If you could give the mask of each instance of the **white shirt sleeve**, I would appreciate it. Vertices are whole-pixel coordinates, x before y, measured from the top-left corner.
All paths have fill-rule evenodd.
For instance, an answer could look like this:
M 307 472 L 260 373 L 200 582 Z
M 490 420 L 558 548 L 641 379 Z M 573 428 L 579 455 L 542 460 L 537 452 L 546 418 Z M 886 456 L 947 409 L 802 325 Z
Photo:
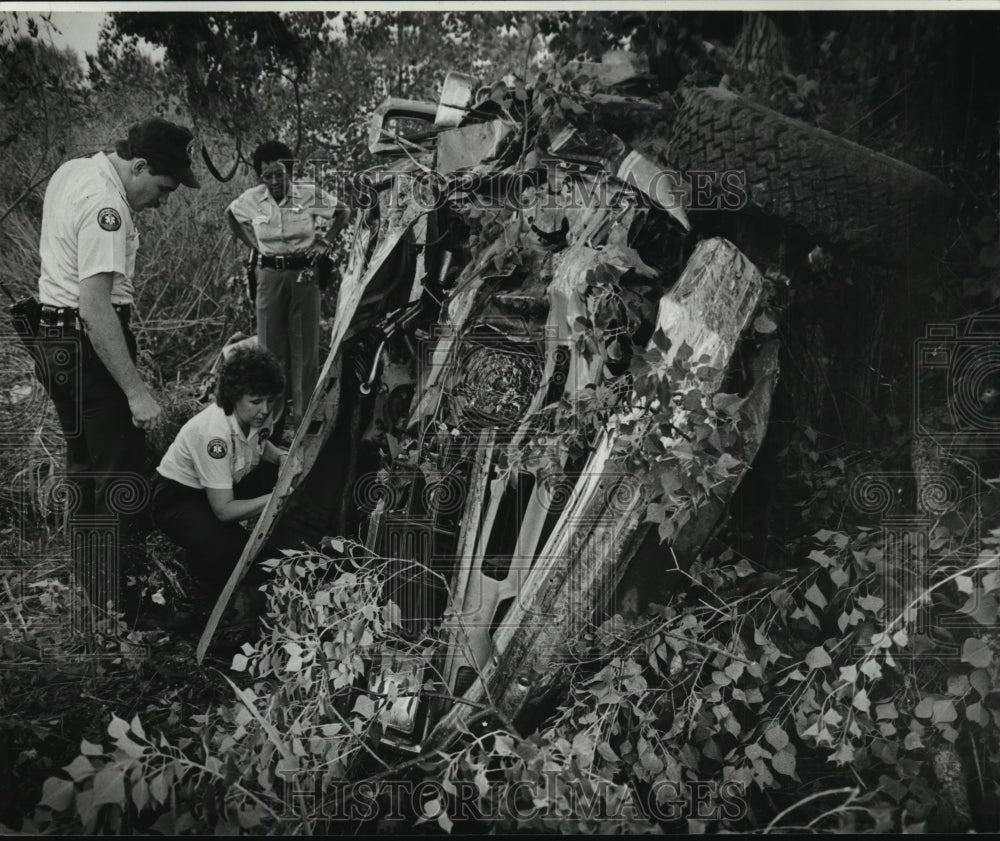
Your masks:
M 249 194 L 253 188 L 251 188 L 234 199 L 227 207 L 227 211 L 232 213 L 236 220 L 242 223 L 251 223 L 255 217 L 260 215 L 260 211 L 252 201 Z
M 193 468 L 203 488 L 222 489 L 231 489 L 233 485 L 232 463 L 233 457 L 233 444 L 228 433 L 222 434 L 210 428 L 191 438 L 190 449 Z
M 78 232 L 77 243 L 77 281 L 101 273 L 116 273 L 127 277 L 132 273 L 128 263 L 129 241 L 131 230 L 131 215 L 120 196 L 103 193 L 96 193 L 82 198 L 79 203 L 77 213 Z

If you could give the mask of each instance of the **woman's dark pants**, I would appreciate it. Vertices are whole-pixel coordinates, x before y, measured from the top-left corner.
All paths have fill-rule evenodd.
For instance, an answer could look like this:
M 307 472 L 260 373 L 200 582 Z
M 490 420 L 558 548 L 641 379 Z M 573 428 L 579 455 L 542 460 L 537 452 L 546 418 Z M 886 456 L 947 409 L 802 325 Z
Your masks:
M 154 478 L 152 509 L 154 523 L 175 543 L 187 551 L 189 571 L 215 596 L 220 593 L 242 554 L 250 535 L 238 522 L 220 522 L 212 510 L 205 490 L 191 488 L 158 475 Z M 277 480 L 277 465 L 262 463 L 232 488 L 236 499 L 251 499 L 269 492 Z

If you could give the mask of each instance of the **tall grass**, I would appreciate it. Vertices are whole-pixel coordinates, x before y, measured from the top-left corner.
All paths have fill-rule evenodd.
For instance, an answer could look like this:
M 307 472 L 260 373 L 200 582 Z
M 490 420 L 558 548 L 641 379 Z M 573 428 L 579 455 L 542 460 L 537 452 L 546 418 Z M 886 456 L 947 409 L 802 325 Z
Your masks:
M 235 245 L 223 218 L 225 206 L 237 194 L 244 179 L 235 179 L 227 184 L 216 183 L 207 173 L 201 173 L 203 187 L 199 190 L 178 189 L 165 208 L 143 212 L 136 221 L 140 228 L 140 252 L 137 262 L 135 321 L 133 327 L 145 354 L 143 362 L 160 383 L 196 375 L 235 330 L 252 331 L 253 325 L 229 280 L 242 271 L 240 263 L 244 249 Z

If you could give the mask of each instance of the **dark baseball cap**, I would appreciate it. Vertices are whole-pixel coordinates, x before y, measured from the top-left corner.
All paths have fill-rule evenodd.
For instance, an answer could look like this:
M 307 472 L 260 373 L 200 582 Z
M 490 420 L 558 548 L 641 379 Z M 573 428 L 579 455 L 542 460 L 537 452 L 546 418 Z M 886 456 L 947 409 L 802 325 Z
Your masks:
M 158 117 L 151 117 L 130 127 L 127 139 L 132 156 L 146 159 L 153 168 L 173 177 L 186 186 L 199 189 L 200 183 L 192 170 L 188 147 L 194 139 L 193 133 L 187 128 Z

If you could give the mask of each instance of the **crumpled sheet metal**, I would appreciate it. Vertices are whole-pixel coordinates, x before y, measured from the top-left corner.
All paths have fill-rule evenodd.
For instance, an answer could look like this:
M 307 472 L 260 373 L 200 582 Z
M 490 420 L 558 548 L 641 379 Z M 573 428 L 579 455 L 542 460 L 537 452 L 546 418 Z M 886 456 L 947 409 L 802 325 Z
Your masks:
M 568 502 L 522 584 L 512 606 L 493 638 L 493 657 L 465 698 L 478 703 L 490 689 L 492 700 L 507 716 L 517 716 L 534 688 L 526 676 L 551 675 L 550 661 L 578 625 L 580 606 L 596 604 L 593 597 L 614 587 L 622 572 L 622 558 L 643 517 L 645 499 L 641 477 L 611 469 L 610 456 L 616 435 L 614 425 L 602 433 L 570 494 Z M 725 368 L 762 294 L 762 279 L 756 268 L 727 240 L 715 239 L 701 243 L 686 265 L 681 280 L 662 296 L 658 325 L 678 348 L 684 342 L 693 349 L 695 359 L 709 354 L 721 369 L 711 385 L 718 389 Z M 456 705 L 436 726 L 430 737 L 431 745 L 447 739 L 469 714 L 467 705 Z M 760 411 L 769 403 L 774 377 L 763 383 Z M 542 627 L 530 617 L 546 616 L 548 620 Z
M 513 129 L 509 123 L 499 120 L 495 120 L 452 129 L 442 132 L 437 138 L 437 159 L 436 172 L 445 175 L 461 170 L 472 168 L 496 155 L 504 141 L 511 133 Z
M 720 369 L 726 364 L 757 306 L 763 286 L 763 277 L 751 261 L 730 242 L 722 238 L 712 238 L 697 245 L 681 276 L 669 294 L 661 297 L 657 318 L 657 328 L 672 342 L 665 361 L 670 366 L 680 346 L 679 336 L 696 351 L 695 359 L 707 354 L 711 366 Z

